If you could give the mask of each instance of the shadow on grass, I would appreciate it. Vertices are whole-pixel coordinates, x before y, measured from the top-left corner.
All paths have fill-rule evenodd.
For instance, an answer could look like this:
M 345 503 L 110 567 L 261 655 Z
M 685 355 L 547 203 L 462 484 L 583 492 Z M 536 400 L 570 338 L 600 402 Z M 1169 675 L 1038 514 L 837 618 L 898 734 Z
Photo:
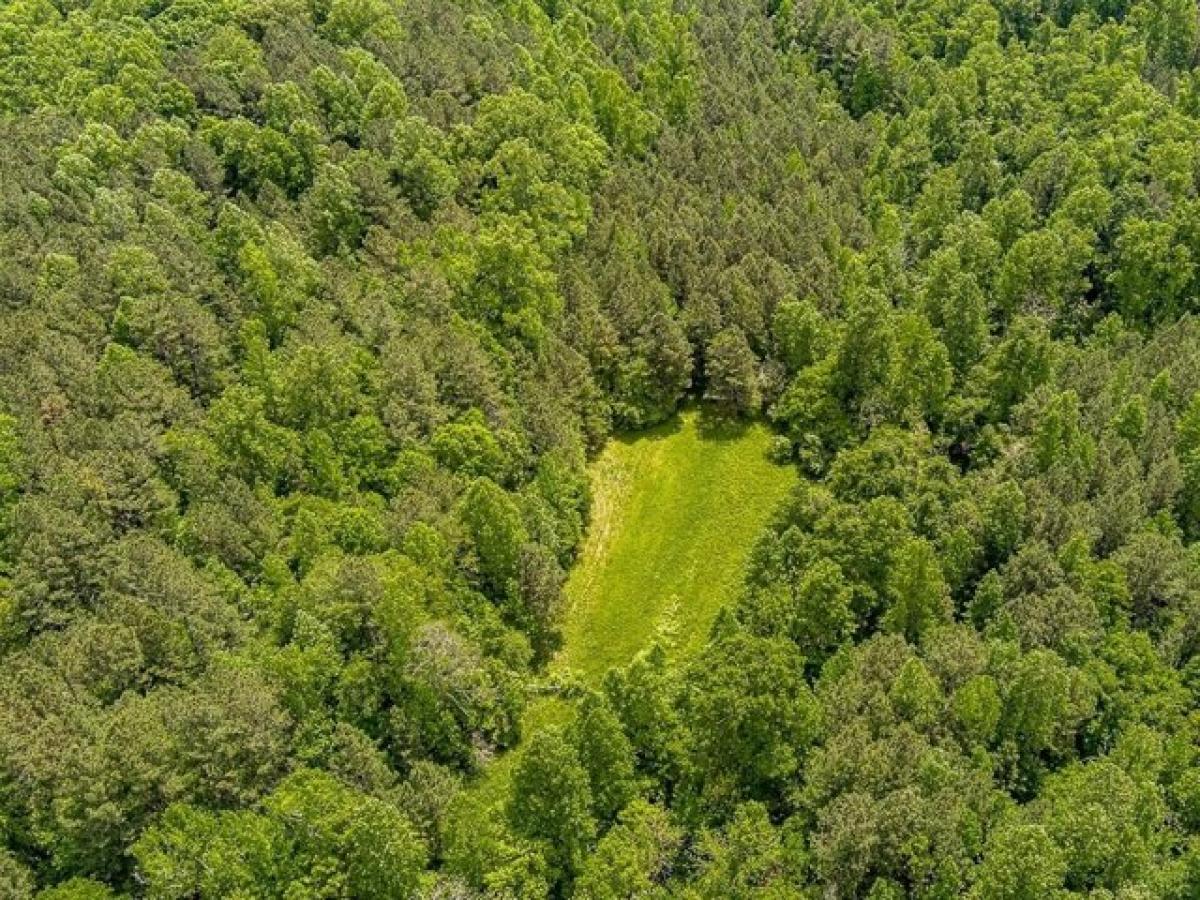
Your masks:
M 697 427 L 700 438 L 706 441 L 726 442 L 741 440 L 757 420 L 738 416 L 714 406 L 705 404 L 697 407 Z
M 648 441 L 660 441 L 674 436 L 683 430 L 685 417 L 694 416 L 698 435 L 702 441 L 731 442 L 743 438 L 754 425 L 765 421 L 760 418 L 740 417 L 712 405 L 693 401 L 686 404 L 667 420 L 646 428 L 626 431 L 614 435 L 612 439 L 626 445 Z
M 667 439 L 681 432 L 684 426 L 683 416 L 680 412 L 676 412 L 667 420 L 645 428 L 623 431 L 613 435 L 612 439 L 622 444 L 629 445 L 646 441 L 657 441 Z

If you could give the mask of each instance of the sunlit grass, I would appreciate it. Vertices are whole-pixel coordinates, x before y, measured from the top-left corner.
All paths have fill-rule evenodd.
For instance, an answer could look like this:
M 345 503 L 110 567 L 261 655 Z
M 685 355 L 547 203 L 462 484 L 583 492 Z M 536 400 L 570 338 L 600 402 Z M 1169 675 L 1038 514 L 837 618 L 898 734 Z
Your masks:
M 564 646 L 550 667 L 555 674 L 575 673 L 586 685 L 598 685 L 609 668 L 625 664 L 659 636 L 673 654 L 689 654 L 701 646 L 720 607 L 735 596 L 751 546 L 772 512 L 796 481 L 795 470 L 772 463 L 767 456 L 772 433 L 762 424 L 718 423 L 692 409 L 653 429 L 614 438 L 591 467 L 593 505 L 587 537 L 566 585 L 567 607 L 563 630 Z M 570 720 L 570 705 L 549 697 L 531 702 L 522 720 L 523 733 Z M 489 803 L 501 803 L 518 749 L 492 762 L 475 790 Z
M 625 664 L 658 634 L 671 641 L 676 652 L 691 652 L 701 645 L 720 607 L 733 597 L 741 581 L 748 552 L 770 514 L 795 482 L 794 469 L 772 463 L 766 456 L 772 434 L 763 424 L 715 424 L 693 410 L 651 430 L 612 440 L 593 466 L 593 510 L 587 538 L 566 586 L 568 605 L 564 628 L 564 645 L 554 667 L 576 669 L 588 683 L 597 683 L 610 667 Z

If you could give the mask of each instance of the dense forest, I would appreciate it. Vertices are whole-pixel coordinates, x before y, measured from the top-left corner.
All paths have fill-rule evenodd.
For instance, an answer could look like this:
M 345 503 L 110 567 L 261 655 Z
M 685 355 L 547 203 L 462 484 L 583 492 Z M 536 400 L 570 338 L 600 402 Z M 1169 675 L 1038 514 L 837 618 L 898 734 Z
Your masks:
M 1200 894 L 1200 419 L 1200 17 L 1190 0 L 0 0 L 0 897 L 13 900 L 419 898 L 903 898 L 1183 900 Z M 803 477 L 752 548 L 743 586 L 695 655 L 651 647 L 592 686 L 544 675 L 561 642 L 564 583 L 590 519 L 587 465 L 611 435 L 663 423 L 687 402 L 718 418 L 766 418 L 775 432 L 771 453 Z M 522 752 L 500 803 L 473 789 L 488 767 L 520 744 Z M 522 709 L 551 692 L 574 710 L 566 722 L 523 730 Z

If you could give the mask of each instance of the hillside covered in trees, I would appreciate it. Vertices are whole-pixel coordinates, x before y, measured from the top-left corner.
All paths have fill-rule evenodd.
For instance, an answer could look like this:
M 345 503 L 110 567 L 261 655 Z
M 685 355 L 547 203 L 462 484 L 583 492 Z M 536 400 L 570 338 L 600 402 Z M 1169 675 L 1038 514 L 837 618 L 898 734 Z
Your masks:
M 622 898 L 1187 900 L 1200 896 L 1200 291 L 1200 14 L 1191 0 L 0 0 L 0 899 Z M 766 419 L 775 461 L 797 467 L 800 482 L 752 546 L 742 588 L 693 655 L 654 645 L 594 682 L 546 675 L 562 641 L 563 586 L 591 516 L 587 465 L 614 435 L 667 422 L 686 401 L 713 417 Z M 523 709 L 553 693 L 572 715 L 522 733 Z M 499 800 L 476 789 L 491 764 L 522 748 Z

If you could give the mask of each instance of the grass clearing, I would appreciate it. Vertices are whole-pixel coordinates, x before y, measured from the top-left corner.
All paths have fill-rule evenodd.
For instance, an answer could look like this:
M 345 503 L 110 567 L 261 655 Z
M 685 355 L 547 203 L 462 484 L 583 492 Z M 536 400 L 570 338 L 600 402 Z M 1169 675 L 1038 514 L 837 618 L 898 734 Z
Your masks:
M 772 464 L 767 455 L 772 433 L 764 424 L 716 422 L 693 408 L 652 429 L 613 438 L 592 466 L 593 503 L 587 537 L 566 584 L 567 609 L 563 627 L 564 646 L 550 666 L 553 671 L 575 670 L 587 684 L 597 685 L 609 668 L 624 665 L 659 636 L 668 641 L 672 654 L 688 654 L 701 647 L 721 606 L 735 597 L 750 549 L 774 509 L 798 480 L 794 467 Z M 502 803 L 519 748 L 493 761 L 474 789 L 490 803 Z M 571 706 L 553 697 L 532 702 L 525 711 L 522 729 L 527 735 L 541 726 L 568 721 Z
M 793 467 L 772 464 L 767 455 L 772 433 L 762 424 L 715 423 L 692 409 L 653 429 L 613 439 L 593 465 L 593 510 L 587 537 L 566 585 L 568 607 L 564 624 L 564 645 L 553 666 L 577 670 L 589 683 L 596 683 L 610 667 L 625 664 L 658 634 L 670 639 L 676 652 L 690 653 L 702 644 L 720 607 L 736 595 L 749 551 L 775 507 L 797 481 Z

